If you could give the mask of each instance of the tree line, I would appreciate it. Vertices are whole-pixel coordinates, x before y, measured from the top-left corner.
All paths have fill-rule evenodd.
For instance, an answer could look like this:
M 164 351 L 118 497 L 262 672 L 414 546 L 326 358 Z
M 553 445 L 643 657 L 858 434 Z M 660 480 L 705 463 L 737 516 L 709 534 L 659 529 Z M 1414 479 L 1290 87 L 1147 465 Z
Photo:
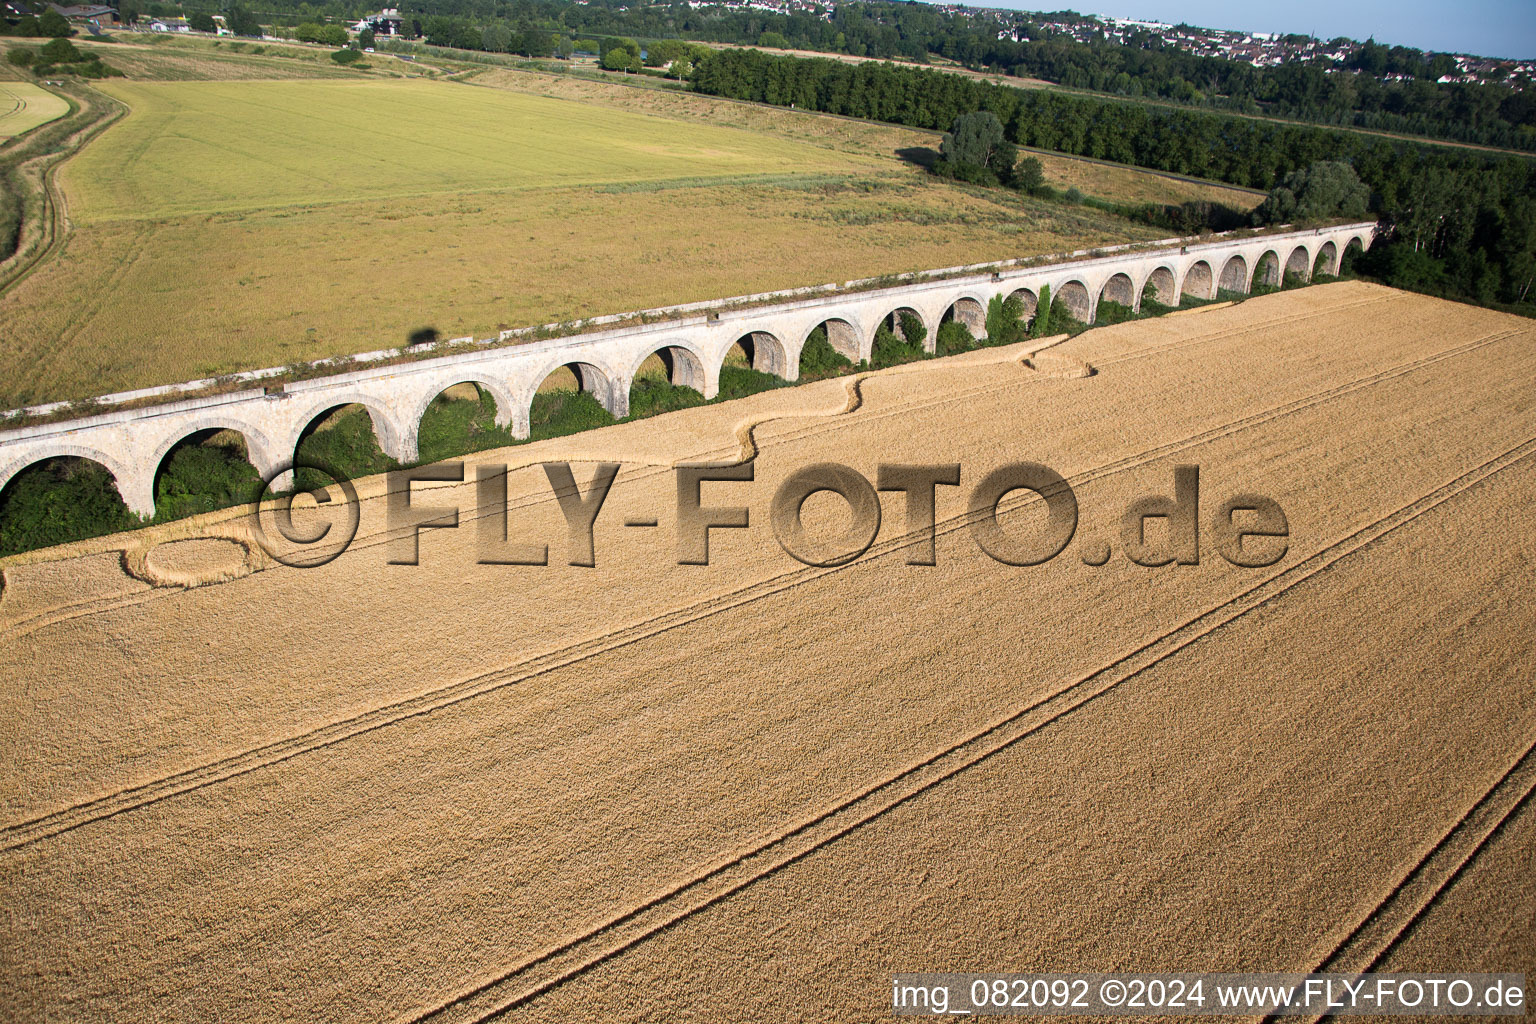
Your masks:
M 696 63 L 691 83 L 701 93 L 938 130 L 949 131 L 961 115 L 988 110 L 1001 124 L 1006 142 L 1267 190 L 1286 189 L 1288 178 L 1323 162 L 1347 163 L 1369 191 L 1368 209 L 1385 223 L 1390 239 L 1369 255 L 1369 270 L 1390 284 L 1485 304 L 1515 304 L 1532 313 L 1532 278 L 1536 271 L 1536 169 L 1528 158 L 1383 138 L 1313 126 L 1260 121 L 1227 114 L 1012 87 L 915 67 L 771 55 L 757 50 L 712 51 Z M 1273 217 L 1288 211 L 1282 197 L 1266 206 Z
M 618 0 L 407 0 L 400 4 L 406 35 L 439 46 L 541 57 L 568 56 L 586 40 L 629 38 L 642 41 L 684 40 L 773 47 L 926 63 L 936 56 L 965 66 L 1130 97 L 1508 148 L 1536 151 L 1536 91 L 1504 83 L 1438 83 L 1457 68 L 1450 55 L 1339 39 L 1332 43 L 1351 54 L 1342 67 L 1320 62 L 1291 62 L 1261 69 L 1244 61 L 1191 54 L 1144 30 L 1133 31 L 1120 43 L 1101 36 L 1084 43 L 1012 12 L 942 9 L 923 4 L 870 0 L 787 14 L 676 2 L 640 5 Z M 291 27 L 307 21 L 353 22 L 377 9 L 377 4 L 336 0 L 267 0 L 260 6 L 262 20 Z M 195 0 L 183 5 L 123 0 L 124 17 L 143 11 L 148 16 L 230 14 L 218 0 Z M 1052 21 L 1074 20 L 1070 13 L 1057 13 Z

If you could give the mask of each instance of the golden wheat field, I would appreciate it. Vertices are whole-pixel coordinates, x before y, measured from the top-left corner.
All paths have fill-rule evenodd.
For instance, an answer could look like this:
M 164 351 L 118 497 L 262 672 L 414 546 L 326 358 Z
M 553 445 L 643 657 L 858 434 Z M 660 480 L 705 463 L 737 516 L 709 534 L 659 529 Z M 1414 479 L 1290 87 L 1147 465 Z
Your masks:
M 897 154 L 935 145 L 934 136 L 808 114 L 541 75 L 499 71 L 479 74 L 467 83 L 368 77 L 250 81 L 109 81 L 100 87 L 130 111 L 65 165 L 58 176 L 71 226 L 57 252 L 0 297 L 0 408 L 63 400 L 400 345 L 413 332 L 430 326 L 448 338 L 719 297 L 1156 238 L 1166 233 L 1101 211 L 942 183 Z M 300 73 L 306 65 L 269 56 L 123 44 L 107 58 L 150 77 Z M 1238 206 L 1256 197 L 1121 168 L 1052 159 L 1051 179 L 1126 202 L 1223 196 Z
M 458 528 L 421 530 L 418 565 L 390 564 L 411 534 L 387 529 L 383 480 L 360 481 L 360 530 L 345 554 L 319 569 L 283 568 L 252 546 L 249 517 L 235 511 L 10 559 L 0 594 L 0 1002 L 21 1019 L 407 1021 L 569 1020 L 828 1021 L 885 1018 L 893 971 L 1523 971 L 1536 976 L 1536 751 L 1536 512 L 1536 328 L 1527 320 L 1360 283 L 1339 283 L 1088 332 L 1035 353 L 1021 345 L 831 380 L 472 458 L 509 463 L 506 539 L 548 546 L 548 566 L 479 564 L 482 508 L 473 483 L 416 485 L 413 504 L 458 508 Z M 960 463 L 961 486 L 938 488 L 935 531 L 913 530 L 901 494 L 887 492 L 874 545 L 843 566 L 801 565 L 777 544 L 768 511 L 777 487 L 799 468 L 841 462 L 873 481 L 879 464 Z M 1067 477 L 1080 507 L 1075 538 L 1049 563 L 1012 567 L 981 553 L 968 495 L 993 468 L 1027 459 Z M 1122 514 L 1137 497 L 1172 494 L 1175 466 L 1199 466 L 1199 563 L 1148 568 L 1123 558 Z M 676 463 L 751 458 L 753 480 L 703 484 L 703 505 L 747 507 L 749 526 L 710 532 L 708 565 L 677 565 Z M 1289 527 L 1278 562 L 1240 569 L 1208 532 L 1224 500 L 1246 492 L 1278 501 Z M 568 461 L 585 488 L 597 461 L 621 464 L 595 528 L 594 567 L 578 567 L 540 461 Z M 847 507 L 821 493 L 804 505 L 807 535 L 824 541 L 847 527 Z M 1014 491 L 999 506 L 1004 536 L 1037 536 L 1045 509 Z M 934 566 L 910 565 L 932 538 Z

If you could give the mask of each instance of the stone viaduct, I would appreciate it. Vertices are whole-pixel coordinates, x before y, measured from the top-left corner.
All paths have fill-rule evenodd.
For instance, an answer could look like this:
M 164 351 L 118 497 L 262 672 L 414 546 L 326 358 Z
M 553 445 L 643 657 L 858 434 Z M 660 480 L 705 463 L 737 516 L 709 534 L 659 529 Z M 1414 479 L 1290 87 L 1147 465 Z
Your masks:
M 878 327 L 899 313 L 916 316 L 925 325 L 930 352 L 941 321 L 957 318 L 982 338 L 987 304 L 995 295 L 1017 295 L 1031 318 L 1043 286 L 1080 321 L 1093 322 L 1101 299 L 1139 309 L 1144 290 L 1166 305 L 1177 305 L 1182 297 L 1215 299 L 1220 291 L 1248 293 L 1254 284 L 1280 284 L 1284 274 L 1337 273 L 1346 247 L 1371 245 L 1375 223 L 1358 223 L 1325 228 L 1124 246 L 1047 263 L 1032 262 L 926 273 L 910 283 L 836 291 L 816 289 L 813 296 L 754 305 L 742 300 L 723 300 L 660 322 L 633 322 L 590 333 L 520 344 L 481 343 L 467 350 L 294 382 L 121 409 L 0 431 L 0 490 L 25 467 L 52 457 L 75 456 L 97 461 L 111 472 L 129 509 L 152 515 L 156 477 L 167 454 L 180 442 L 205 431 L 234 430 L 244 437 L 249 459 L 264 476 L 288 467 L 306 427 L 336 408 L 357 403 L 367 410 L 383 451 L 403 464 L 417 460 L 417 427 L 431 402 L 453 384 L 475 383 L 495 398 L 498 424 L 526 438 L 533 395 L 551 373 L 566 366 L 614 417 L 627 416 L 631 383 L 644 361 L 658 354 L 674 382 L 714 398 L 726 354 L 738 345 L 754 368 L 795 381 L 802 349 L 813 330 L 824 324 L 830 344 L 854 362 L 869 358 Z M 261 371 L 244 378 L 259 382 Z

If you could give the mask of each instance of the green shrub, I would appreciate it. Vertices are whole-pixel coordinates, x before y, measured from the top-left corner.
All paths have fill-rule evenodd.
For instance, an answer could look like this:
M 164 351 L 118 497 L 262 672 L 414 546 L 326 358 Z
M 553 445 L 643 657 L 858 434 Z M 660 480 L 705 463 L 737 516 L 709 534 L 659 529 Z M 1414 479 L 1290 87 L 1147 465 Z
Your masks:
M 362 60 L 364 55 L 359 50 L 348 48 L 344 48 L 331 53 L 331 59 L 339 64 L 346 65 L 350 65 Z
M 791 385 L 779 377 L 743 366 L 726 366 L 721 369 L 719 387 L 716 401 L 727 401 Z
M 64 38 L 74 35 L 75 31 L 66 18 L 51 8 L 44 11 L 38 18 L 37 23 L 41 35 L 59 38 Z
M 990 346 L 1016 343 L 1023 340 L 1028 336 L 1024 319 L 1025 313 L 1022 301 L 1014 296 L 995 295 L 989 302 L 986 319 L 987 344 Z
M 977 346 L 976 340 L 967 326 L 959 320 L 951 320 L 941 324 L 936 336 L 937 355 L 944 356 L 969 351 Z
M 360 407 L 349 407 L 328 418 L 329 422 L 315 425 L 302 437 L 296 449 L 296 463 L 309 462 L 330 468 L 353 478 L 384 472 L 398 465 L 393 459 L 384 454 L 375 436 L 371 419 L 366 410 Z M 294 473 L 298 490 L 310 490 L 333 483 L 321 473 L 301 468 Z
M 78 458 L 56 458 L 28 467 L 15 476 L 0 495 L 0 556 L 112 533 L 139 525 L 142 520 L 128 511 L 118 492 L 112 475 L 101 465 Z
M 898 365 L 923 359 L 926 355 L 920 344 L 914 346 L 882 324 L 877 330 L 872 349 L 872 366 L 879 367 Z
M 251 500 L 261 482 L 259 474 L 246 458 L 243 448 L 237 443 L 199 443 L 189 441 L 174 448 L 163 463 L 155 485 L 155 521 L 164 522 L 242 504 Z
M 33 65 L 37 59 L 37 53 L 30 48 L 11 48 L 7 53 L 7 60 L 11 65 L 25 68 Z
M 471 453 L 516 444 L 509 427 L 496 426 L 496 405 L 494 397 L 484 390 L 477 388 L 477 398 L 473 400 L 457 400 L 441 395 L 430 405 L 420 421 L 418 432 L 418 454 L 421 462 L 430 463 Z
M 1033 338 L 1039 338 L 1047 336 L 1051 333 L 1053 318 L 1053 304 L 1050 288 L 1048 284 L 1041 287 L 1037 304 L 1035 317 L 1031 324 L 1029 335 Z
M 852 362 L 834 349 L 828 340 L 825 328 L 818 325 L 808 338 L 802 350 L 799 363 L 801 379 L 811 380 L 840 374 L 853 367 Z
M 531 405 L 530 416 L 531 440 L 563 436 L 615 423 L 614 418 L 591 393 L 560 390 L 536 394 Z
M 630 392 L 629 419 L 640 419 L 680 409 L 703 405 L 705 401 L 701 393 L 690 387 L 674 385 L 661 377 L 640 377 L 634 381 Z
M 42 47 L 39 56 L 41 61 L 54 64 L 74 63 L 85 59 L 84 55 L 66 38 L 54 38 Z
M 1105 326 L 1120 323 L 1141 318 L 1139 314 L 1129 306 L 1106 299 L 1101 299 L 1098 305 L 1095 320 L 1095 326 Z
M 902 335 L 908 345 L 922 351 L 927 337 L 927 331 L 921 319 L 914 314 L 905 312 L 898 315 L 898 320 Z

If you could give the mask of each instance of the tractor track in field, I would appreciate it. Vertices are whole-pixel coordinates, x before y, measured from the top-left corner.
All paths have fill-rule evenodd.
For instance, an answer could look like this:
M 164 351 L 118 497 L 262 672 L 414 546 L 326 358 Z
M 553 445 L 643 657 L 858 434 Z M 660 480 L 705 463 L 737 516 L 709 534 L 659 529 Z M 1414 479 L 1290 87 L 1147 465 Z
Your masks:
M 441 1024 L 492 1020 L 578 977 L 664 931 L 796 863 L 998 753 L 1017 744 L 1193 644 L 1320 575 L 1384 537 L 1536 453 L 1536 439 L 1529 439 L 1369 524 L 1297 564 L 1193 618 L 1076 681 L 826 809 L 798 825 L 705 870 L 665 892 L 437 1004 L 404 1018 L 412 1024 Z M 1525 790 L 1515 807 L 1529 799 L 1536 762 L 1530 747 L 1494 787 L 1496 791 L 1520 771 Z M 1485 797 L 1451 826 L 1456 835 Z M 1486 837 L 1462 860 L 1462 867 L 1486 841 Z
M 41 207 L 40 216 L 35 218 L 38 234 L 32 242 L 27 240 L 28 222 L 23 218 L 17 251 L 0 261 L 0 299 L 61 251 L 68 236 L 70 226 L 67 197 L 55 181 L 59 168 L 126 113 L 126 107 L 96 90 L 87 89 L 85 102 L 101 111 L 97 116 L 79 126 L 54 149 L 23 160 L 13 171 L 18 180 L 25 181 L 29 167 L 35 166 Z M 81 99 L 66 95 L 72 109 L 67 116 L 72 117 L 83 109 Z M 22 196 L 23 210 L 27 199 Z
M 926 532 L 896 536 L 876 543 L 866 555 L 844 565 L 824 568 L 803 567 L 571 644 L 273 742 L 0 828 L 0 853 L 16 850 L 81 827 L 212 785 L 503 689 L 717 614 L 772 596 L 850 567 L 896 553 L 927 537 Z M 1095 467 L 1069 477 L 1074 488 L 1270 422 L 1311 409 L 1333 400 L 1515 336 L 1519 332 L 1510 328 L 1410 361 Z M 41 616 L 12 627 L 0 635 L 11 640 L 48 625 L 177 593 L 179 588 L 164 588 Z M 862 374 L 846 381 L 846 409 L 828 412 L 813 427 L 774 443 L 833 427 L 863 403 Z M 947 535 L 969 526 L 974 517 L 965 512 L 935 524 L 934 536 Z M 1002 501 L 1000 511 L 1011 511 L 1039 499 L 1031 494 Z M 896 414 L 938 403 L 918 400 L 876 415 Z M 798 418 L 807 414 L 798 411 L 751 424 L 751 430 L 777 418 Z M 388 534 L 372 536 L 365 546 L 375 546 L 388 541 Z M 1018 386 L 1012 381 L 982 386 L 989 390 Z M 648 476 L 670 471 L 670 466 L 648 467 Z M 478 510 L 466 511 L 463 520 L 478 518 Z M 1295 565 L 1268 579 L 1277 579 L 1296 569 Z
M 1536 740 L 1531 741 L 1505 771 L 1428 847 L 1373 908 L 1311 968 L 1310 973 L 1362 974 L 1375 971 L 1379 964 L 1455 884 L 1488 846 L 1536 795 Z M 1332 1019 L 1332 1014 L 1281 1017 L 1273 1014 L 1264 1017 L 1265 1022 L 1302 1019 L 1315 1022 Z

